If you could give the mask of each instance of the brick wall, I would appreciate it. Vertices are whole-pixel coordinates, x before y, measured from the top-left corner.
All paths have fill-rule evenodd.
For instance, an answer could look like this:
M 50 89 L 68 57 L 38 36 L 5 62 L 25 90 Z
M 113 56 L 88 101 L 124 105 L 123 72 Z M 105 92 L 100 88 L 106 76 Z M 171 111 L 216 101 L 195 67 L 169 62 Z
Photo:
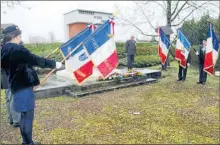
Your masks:
M 86 23 L 73 23 L 75 24 L 70 24 L 69 27 L 69 38 L 73 37 L 75 35 L 83 30 L 87 25 Z

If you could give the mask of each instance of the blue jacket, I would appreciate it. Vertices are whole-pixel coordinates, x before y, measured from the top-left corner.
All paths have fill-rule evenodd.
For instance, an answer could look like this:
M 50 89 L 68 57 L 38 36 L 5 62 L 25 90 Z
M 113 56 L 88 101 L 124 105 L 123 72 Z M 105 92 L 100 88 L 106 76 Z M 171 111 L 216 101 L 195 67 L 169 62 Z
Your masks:
M 37 66 L 43 68 L 55 68 L 57 63 L 53 60 L 46 59 L 33 54 L 27 49 L 22 45 L 17 44 L 13 43 L 7 43 L 2 47 L 1 56 L 1 67 L 5 69 L 7 73 L 8 77 L 9 85 L 9 89 L 11 89 L 11 92 L 14 93 L 20 90 L 21 90 L 38 85 L 40 84 L 36 71 L 32 67 Z

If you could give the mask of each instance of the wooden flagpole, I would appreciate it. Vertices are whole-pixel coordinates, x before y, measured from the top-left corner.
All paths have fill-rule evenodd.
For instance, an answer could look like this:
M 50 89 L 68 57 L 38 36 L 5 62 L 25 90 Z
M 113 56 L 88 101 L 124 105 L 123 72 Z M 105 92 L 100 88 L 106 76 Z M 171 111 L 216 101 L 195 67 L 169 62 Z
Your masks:
M 36 91 L 36 89 L 40 87 L 51 75 L 56 69 L 56 68 L 52 70 L 45 76 L 45 77 L 42 81 L 38 86 L 35 86 L 33 90 Z M 71 55 L 75 50 L 81 46 L 83 42 L 82 42 L 72 50 L 61 62 L 62 63 L 71 56 Z
M 48 58 L 54 53 L 58 50 L 59 50 L 59 47 L 55 49 L 52 53 L 45 57 L 46 58 Z

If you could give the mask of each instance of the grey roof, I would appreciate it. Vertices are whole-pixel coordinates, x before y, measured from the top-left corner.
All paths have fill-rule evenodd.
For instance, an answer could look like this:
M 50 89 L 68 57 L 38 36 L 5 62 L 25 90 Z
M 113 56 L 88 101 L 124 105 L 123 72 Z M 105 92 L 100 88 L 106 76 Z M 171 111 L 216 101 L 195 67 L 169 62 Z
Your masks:
M 160 29 L 161 27 L 162 31 L 166 34 L 164 35 L 169 35 L 173 33 L 172 29 L 168 26 L 160 26 L 155 29 L 156 33 L 157 32 L 159 27 Z
M 4 29 L 9 26 L 14 25 L 13 23 L 8 23 L 10 24 L 1 24 L 1 29 Z
M 100 13 L 110 15 L 112 15 L 112 13 L 103 12 L 90 10 L 77 9 L 66 13 L 63 14 L 65 15 L 69 13 L 71 13 L 75 11 L 84 11 L 89 12 Z

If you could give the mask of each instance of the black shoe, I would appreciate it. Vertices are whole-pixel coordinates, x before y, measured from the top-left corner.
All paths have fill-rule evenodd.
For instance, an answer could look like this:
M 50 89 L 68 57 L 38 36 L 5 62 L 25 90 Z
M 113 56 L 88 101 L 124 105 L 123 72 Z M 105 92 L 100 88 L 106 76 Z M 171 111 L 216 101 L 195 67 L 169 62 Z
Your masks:
M 202 82 L 197 82 L 197 84 L 202 84 Z
M 9 122 L 10 125 L 13 125 L 13 122 Z
M 182 81 L 182 79 L 178 79 L 177 81 Z
M 34 141 L 29 145 L 38 145 L 42 143 L 39 142 Z
M 13 126 L 15 128 L 17 128 L 21 126 L 17 123 L 14 123 Z

